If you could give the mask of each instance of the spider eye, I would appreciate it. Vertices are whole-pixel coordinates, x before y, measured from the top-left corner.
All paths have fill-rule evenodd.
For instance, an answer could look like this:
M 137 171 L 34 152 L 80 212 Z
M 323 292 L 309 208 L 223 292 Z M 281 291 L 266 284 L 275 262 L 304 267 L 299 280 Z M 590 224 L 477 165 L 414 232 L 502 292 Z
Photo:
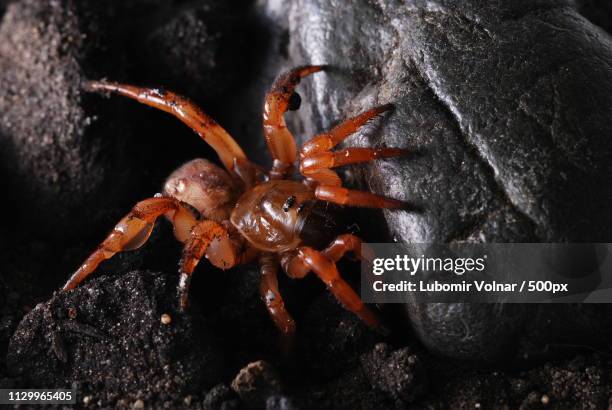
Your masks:
M 287 109 L 291 111 L 295 111 L 299 109 L 301 104 L 301 96 L 296 92 L 294 92 L 290 97 L 288 103 L 288 107 Z
M 296 197 L 292 195 L 293 196 L 288 197 L 284 204 L 282 209 L 283 209 L 284 212 L 288 212 L 295 203 L 296 199 Z

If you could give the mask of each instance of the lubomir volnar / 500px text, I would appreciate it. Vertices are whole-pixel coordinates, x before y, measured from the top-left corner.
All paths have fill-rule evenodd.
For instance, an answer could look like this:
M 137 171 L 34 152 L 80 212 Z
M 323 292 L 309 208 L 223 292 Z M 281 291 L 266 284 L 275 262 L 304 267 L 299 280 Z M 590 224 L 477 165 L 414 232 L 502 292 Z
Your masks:
M 393 258 L 374 258 L 372 262 L 372 269 L 373 274 L 379 276 L 386 272 L 397 271 L 405 272 L 411 275 L 415 275 L 419 271 L 441 272 L 440 271 L 452 272 L 457 275 L 462 275 L 467 272 L 475 271 L 482 272 L 486 267 L 485 263 L 487 255 L 479 258 L 456 258 L 426 257 L 422 255 L 419 257 L 411 257 L 407 255 L 397 255 Z

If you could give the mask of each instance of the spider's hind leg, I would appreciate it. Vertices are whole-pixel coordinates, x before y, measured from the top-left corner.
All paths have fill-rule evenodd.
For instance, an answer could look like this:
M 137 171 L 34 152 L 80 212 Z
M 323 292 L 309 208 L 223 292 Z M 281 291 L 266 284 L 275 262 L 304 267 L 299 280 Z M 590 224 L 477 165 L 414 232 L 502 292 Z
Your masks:
M 314 272 L 317 277 L 326 284 L 327 288 L 346 309 L 354 313 L 368 326 L 375 329 L 381 329 L 381 325 L 377 316 L 362 302 L 360 297 L 340 275 L 335 264 L 335 260 L 340 259 L 347 251 L 353 251 L 358 258 L 362 256 L 356 247 L 361 245 L 361 241 L 351 235 L 344 235 L 340 237 L 325 250 L 321 252 L 309 247 L 300 247 L 285 264 L 285 268 L 289 276 L 297 278 L 303 277 L 310 271 Z
M 295 323 L 285 306 L 284 301 L 280 292 L 277 278 L 279 267 L 278 257 L 274 254 L 268 253 L 263 253 L 259 258 L 261 276 L 260 287 L 260 295 L 271 317 L 281 334 L 281 344 L 284 351 L 290 352 L 295 334 L 296 328 Z

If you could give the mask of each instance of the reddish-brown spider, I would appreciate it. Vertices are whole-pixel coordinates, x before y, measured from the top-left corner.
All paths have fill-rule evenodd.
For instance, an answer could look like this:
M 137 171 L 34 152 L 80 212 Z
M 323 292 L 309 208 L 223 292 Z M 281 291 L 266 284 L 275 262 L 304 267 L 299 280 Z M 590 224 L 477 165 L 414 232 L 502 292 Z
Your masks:
M 263 115 L 264 135 L 273 159 L 272 169 L 266 174 L 246 157 L 242 149 L 226 131 L 188 99 L 167 91 L 99 81 L 88 82 L 85 87 L 88 91 L 117 93 L 172 114 L 189 126 L 216 151 L 226 171 L 206 160 L 196 159 L 185 164 L 171 174 L 165 183 L 163 193 L 137 203 L 65 284 L 64 290 L 73 289 L 97 268 L 101 262 L 122 251 L 137 249 L 146 242 L 158 217 L 165 215 L 173 225 L 176 238 L 184 244 L 178 289 L 180 305 L 183 310 L 187 305 L 190 277 L 203 255 L 215 266 L 224 269 L 258 259 L 261 272 L 260 293 L 273 320 L 284 336 L 289 337 L 295 332 L 295 324 L 285 307 L 278 287 L 277 276 L 279 265 L 291 278 L 302 278 L 312 270 L 346 308 L 355 313 L 370 327 L 379 327 L 379 321 L 338 273 L 335 263 L 349 251 L 361 258 L 361 239 L 351 234 L 342 234 L 330 243 L 317 243 L 327 233 L 321 222 L 330 221 L 320 203 L 330 202 L 342 205 L 375 208 L 403 208 L 405 203 L 366 192 L 343 188 L 339 175 L 331 169 L 345 165 L 404 155 L 407 151 L 396 148 L 348 148 L 338 151 L 330 151 L 370 119 L 389 109 L 389 105 L 374 108 L 348 120 L 308 141 L 300 150 L 299 171 L 306 178 L 302 183 L 291 179 L 297 155 L 296 143 L 282 116 L 289 109 L 298 109 L 299 98 L 293 91 L 303 77 L 322 70 L 323 66 L 302 66 L 279 76 L 266 96 Z M 327 245 L 322 251 L 315 250 Z

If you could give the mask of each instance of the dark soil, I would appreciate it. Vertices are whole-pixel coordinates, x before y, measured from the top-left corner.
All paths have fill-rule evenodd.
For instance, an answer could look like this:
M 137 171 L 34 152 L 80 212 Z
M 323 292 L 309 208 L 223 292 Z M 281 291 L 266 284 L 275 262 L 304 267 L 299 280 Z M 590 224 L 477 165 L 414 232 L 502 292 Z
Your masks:
M 401 309 L 386 308 L 380 313 L 391 332 L 387 337 L 372 332 L 336 302 L 314 278 L 296 281 L 281 277 L 281 289 L 299 328 L 293 352 L 283 353 L 276 331 L 258 295 L 259 275 L 254 265 L 221 272 L 202 262 L 194 277 L 188 314 L 176 309 L 177 263 L 181 252 L 166 221 L 161 221 L 146 247 L 108 260 L 87 283 L 70 293 L 56 291 L 133 202 L 158 191 L 166 175 L 184 161 L 197 157 L 213 158 L 209 148 L 175 120 L 163 114 L 117 98 L 107 99 L 81 93 L 80 86 L 85 79 L 105 76 L 141 84 L 162 84 L 192 97 L 242 142 L 252 158 L 265 158 L 259 113 L 264 90 L 287 57 L 287 33 L 268 23 L 275 17 L 253 7 L 252 2 L 131 0 L 110 2 L 86 1 L 24 0 L 0 3 L 0 182 L 7 206 L 0 232 L 0 388 L 77 388 L 77 408 L 309 409 L 450 408 L 516 408 L 527 409 L 608 408 L 611 397 L 612 358 L 608 346 L 542 346 L 537 360 L 517 360 L 515 353 L 524 346 L 510 346 L 505 360 L 460 361 L 430 353 L 418 340 Z M 384 233 L 373 227 L 371 214 L 353 216 L 371 240 L 384 240 Z M 354 285 L 358 285 L 358 265 L 343 261 L 341 271 Z M 608 21 L 595 11 L 610 8 L 591 0 L 587 7 L 602 28 Z

